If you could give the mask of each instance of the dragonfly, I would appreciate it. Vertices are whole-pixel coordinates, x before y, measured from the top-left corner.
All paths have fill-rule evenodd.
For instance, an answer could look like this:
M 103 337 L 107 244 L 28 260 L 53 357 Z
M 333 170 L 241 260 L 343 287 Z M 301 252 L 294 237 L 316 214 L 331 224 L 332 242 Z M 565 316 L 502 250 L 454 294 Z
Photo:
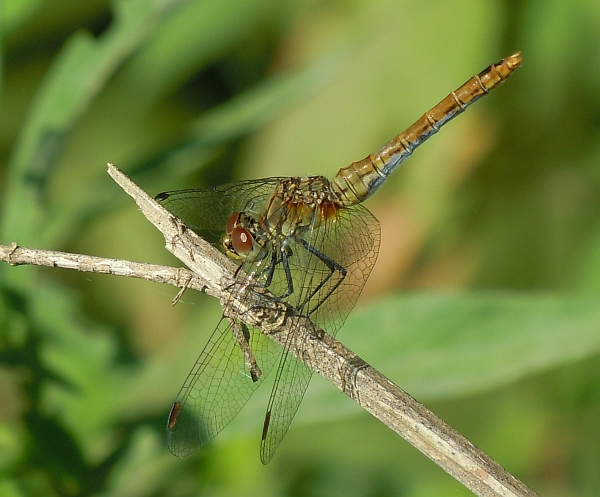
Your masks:
M 230 298 L 243 302 L 250 297 L 248 289 L 267 289 L 275 300 L 291 306 L 299 315 L 308 317 L 316 326 L 335 336 L 357 300 L 377 258 L 380 240 L 379 222 L 362 203 L 376 191 L 396 168 L 412 154 L 415 149 L 473 103 L 506 80 L 522 61 L 520 52 L 491 65 L 451 93 L 408 128 L 376 152 L 340 170 L 331 181 L 323 176 L 301 177 L 276 177 L 238 182 L 210 188 L 162 192 L 155 198 L 199 235 L 218 235 L 225 254 L 238 263 L 235 279 L 238 283 Z M 169 449 L 176 456 L 184 457 L 194 452 L 213 438 L 236 416 L 276 363 L 276 373 L 264 420 L 260 449 L 261 461 L 267 465 L 287 432 L 307 389 L 313 371 L 290 352 L 295 335 L 290 332 L 287 346 L 279 347 L 258 329 L 243 323 L 242 317 L 234 312 L 223 316 L 185 381 L 170 411 L 166 430 Z

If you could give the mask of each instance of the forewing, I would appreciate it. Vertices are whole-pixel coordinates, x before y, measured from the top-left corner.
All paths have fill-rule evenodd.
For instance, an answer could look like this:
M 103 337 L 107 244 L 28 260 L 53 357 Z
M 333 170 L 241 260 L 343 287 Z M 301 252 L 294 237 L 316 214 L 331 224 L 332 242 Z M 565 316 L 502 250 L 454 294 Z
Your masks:
M 193 189 L 170 191 L 158 194 L 156 198 L 167 210 L 181 219 L 188 227 L 202 235 L 202 231 L 206 230 L 220 234 L 224 234 L 227 221 L 233 212 L 244 211 L 249 202 L 263 203 L 269 197 L 280 178 L 269 178 L 260 180 L 245 181 L 222 185 L 212 188 Z

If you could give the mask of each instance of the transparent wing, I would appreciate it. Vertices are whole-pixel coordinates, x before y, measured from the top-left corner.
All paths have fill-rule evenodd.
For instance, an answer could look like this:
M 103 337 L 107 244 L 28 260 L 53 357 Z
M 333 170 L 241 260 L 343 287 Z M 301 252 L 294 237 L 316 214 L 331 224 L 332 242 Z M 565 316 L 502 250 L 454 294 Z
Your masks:
M 159 193 L 156 198 L 167 210 L 181 219 L 188 227 L 202 235 L 204 231 L 216 232 L 219 236 L 224 232 L 227 221 L 232 213 L 245 210 L 249 202 L 258 203 L 265 202 L 282 178 L 269 178 L 265 179 L 245 181 L 222 185 L 212 188 L 180 190 Z
M 284 350 L 277 373 L 267 409 L 263 429 L 260 450 L 260 455 L 263 465 L 268 463 L 287 432 L 297 411 L 309 384 L 313 371 L 301 361 L 291 354 Z
M 315 324 L 334 337 L 342 325 L 359 296 L 376 260 L 380 239 L 379 223 L 367 209 L 361 206 L 339 210 L 335 217 L 307 231 L 294 242 L 289 260 L 293 282 L 294 292 L 287 299 L 300 313 L 310 316 Z M 312 370 L 289 352 L 289 345 L 284 350 L 267 408 L 261 443 L 261 462 L 267 464 L 284 437 L 298 409 L 312 376 Z M 282 291 L 286 277 L 281 263 L 273 283 L 274 291 Z M 297 334 L 291 333 L 291 340 L 297 339 Z
M 231 328 L 230 320 L 223 317 L 187 378 L 179 393 L 171 411 L 167 428 L 167 440 L 169 448 L 174 455 L 181 457 L 191 454 L 214 437 L 236 416 L 271 369 L 280 354 L 280 348 L 259 331 L 248 327 L 250 346 L 262 371 L 262 375 L 257 381 L 253 380 L 246 364 L 244 356 Z

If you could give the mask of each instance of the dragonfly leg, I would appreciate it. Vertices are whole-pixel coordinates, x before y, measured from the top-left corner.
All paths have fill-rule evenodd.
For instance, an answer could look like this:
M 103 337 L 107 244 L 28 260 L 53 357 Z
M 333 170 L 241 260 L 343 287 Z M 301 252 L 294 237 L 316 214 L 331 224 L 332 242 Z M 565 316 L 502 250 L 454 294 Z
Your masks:
M 264 285 L 265 288 L 269 288 L 272 282 L 277 266 L 281 264 L 283 267 L 286 279 L 287 287 L 285 293 L 276 295 L 277 299 L 283 299 L 292 294 L 294 290 L 291 270 L 289 264 L 287 251 L 283 250 L 281 254 L 281 258 L 278 258 L 275 251 L 272 252 L 271 261 L 270 265 L 263 270 L 267 273 L 267 276 Z
M 271 254 L 271 261 L 270 265 L 264 270 L 268 272 L 264 287 L 268 289 L 271 284 L 274 276 L 276 266 L 278 263 L 274 250 Z
M 320 296 L 319 300 L 315 306 L 307 312 L 307 316 L 313 314 L 337 289 L 342 283 L 346 276 L 347 272 L 346 268 L 345 268 L 331 258 L 320 252 L 313 247 L 305 240 L 300 238 L 296 238 L 296 241 L 310 253 L 312 254 L 324 263 L 330 271 L 300 304 L 299 307 L 301 309 L 310 302 L 313 297 L 320 291 L 327 282 L 331 279 L 335 272 L 339 273 L 339 280 L 335 282 L 332 286 L 322 298 Z
M 259 380 L 262 375 L 262 372 L 259 367 L 249 344 L 250 336 L 250 332 L 247 325 L 236 320 L 231 319 L 231 327 L 234 336 L 240 347 L 244 356 L 245 362 L 250 374 L 252 381 L 255 382 Z
M 280 297 L 282 298 L 288 297 L 294 292 L 294 288 L 291 270 L 289 265 L 288 254 L 286 250 L 284 249 L 281 254 L 281 262 L 283 266 L 287 284 L 287 290 L 285 294 Z

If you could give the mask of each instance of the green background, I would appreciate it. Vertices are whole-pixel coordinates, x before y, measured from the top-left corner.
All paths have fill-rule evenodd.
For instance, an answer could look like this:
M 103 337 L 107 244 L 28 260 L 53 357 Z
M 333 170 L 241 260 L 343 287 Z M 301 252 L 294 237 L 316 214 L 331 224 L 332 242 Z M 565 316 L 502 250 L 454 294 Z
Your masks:
M 468 78 L 502 57 L 522 49 L 525 63 L 509 80 L 425 145 L 366 204 L 383 224 L 380 257 L 359 303 L 338 336 L 350 348 L 423 403 L 543 496 L 596 496 L 600 488 L 600 130 L 600 3 L 596 0 L 550 1 L 433 0 L 424 2 L 393 0 L 113 0 L 3 0 L 0 6 L 2 42 L 0 92 L 0 243 L 177 265 L 164 248 L 164 241 L 106 174 L 106 161 L 114 162 L 150 193 L 265 176 L 331 174 L 376 150 Z M 177 289 L 124 278 L 1 264 L 0 275 L 0 495 L 186 496 L 191 495 L 389 496 L 472 495 L 465 488 L 323 380 L 315 377 L 289 433 L 268 466 L 260 465 L 258 447 L 269 387 L 264 385 L 229 427 L 197 455 L 175 459 L 166 448 L 164 429 L 171 402 L 219 318 L 220 308 L 209 297 L 188 292 L 176 307 L 170 306 Z

